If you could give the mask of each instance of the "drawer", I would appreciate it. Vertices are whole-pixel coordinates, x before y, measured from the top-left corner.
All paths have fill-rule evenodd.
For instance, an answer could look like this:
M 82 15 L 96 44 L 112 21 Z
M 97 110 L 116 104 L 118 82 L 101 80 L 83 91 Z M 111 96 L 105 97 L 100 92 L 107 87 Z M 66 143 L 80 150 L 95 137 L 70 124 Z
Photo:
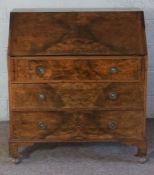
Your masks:
M 58 110 L 70 108 L 87 108 L 114 109 L 143 109 L 144 95 L 144 91 L 143 84 L 139 83 L 55 83 L 47 84 L 12 84 L 11 90 L 12 94 L 12 105 L 13 109 L 19 110 L 23 109 L 32 110 L 32 109 L 36 110 L 50 110 L 54 109 Z
M 14 62 L 14 76 L 13 76 L 15 81 L 47 81 L 51 80 L 58 81 L 62 80 L 69 81 L 77 81 L 75 80 L 83 81 L 87 80 L 110 81 L 137 81 L 141 80 L 142 76 L 142 59 L 139 57 L 130 57 L 126 59 L 125 57 L 92 57 L 73 57 L 69 58 L 61 57 L 54 57 L 49 59 L 45 58 L 30 59 L 26 58 L 22 59 L 15 59 Z
M 13 129 L 13 139 L 41 139 L 53 141 L 73 141 L 78 140 L 83 141 L 111 140 L 116 139 L 125 138 L 143 138 L 144 124 L 144 116 L 142 111 L 100 111 L 82 111 L 78 112 L 13 112 L 13 121 L 12 125 Z

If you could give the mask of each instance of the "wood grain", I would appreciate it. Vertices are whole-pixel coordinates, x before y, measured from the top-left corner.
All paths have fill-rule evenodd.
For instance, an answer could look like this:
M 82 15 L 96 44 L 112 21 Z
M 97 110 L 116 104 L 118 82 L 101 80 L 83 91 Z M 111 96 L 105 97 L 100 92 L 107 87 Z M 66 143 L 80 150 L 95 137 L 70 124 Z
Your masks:
M 10 18 L 10 44 L 11 42 L 9 53 L 10 56 L 40 55 L 146 55 L 146 49 L 144 41 L 145 38 L 144 33 L 144 25 L 143 16 L 142 12 L 102 12 L 104 13 L 96 12 L 70 12 L 39 13 L 35 12 L 31 13 L 22 13 L 12 12 Z
M 12 84 L 12 102 L 13 108 L 18 109 L 26 108 L 28 110 L 35 108 L 36 109 L 57 109 L 78 108 L 91 108 L 114 109 L 138 109 L 142 110 L 144 106 L 143 105 L 143 99 L 144 101 L 143 92 L 143 85 L 140 83 L 72 83 L 54 83 L 50 84 Z M 116 99 L 112 99 L 112 97 L 110 97 L 111 93 L 116 93 Z
M 14 113 L 13 126 L 13 138 L 16 139 L 45 139 L 51 141 L 64 141 L 69 140 L 73 141 L 78 140 L 84 141 L 85 140 L 96 140 L 111 139 L 130 138 L 143 139 L 143 132 L 142 128 L 143 120 L 144 116 L 142 111 L 136 112 L 138 111 L 105 111 L 101 112 L 95 111 L 89 111 L 87 112 L 83 111 L 74 113 L 76 112 L 71 113 L 67 112 L 28 112 L 24 113 L 16 112 Z M 39 124 L 41 121 L 47 127 L 44 129 L 40 129 Z M 110 128 L 111 123 L 116 123 L 116 128 Z
M 11 157 L 18 158 L 20 147 L 33 145 L 34 143 L 61 142 L 98 142 L 114 141 L 131 145 L 136 146 L 140 157 L 146 156 L 147 151 L 146 134 L 146 102 L 147 80 L 147 54 L 145 34 L 144 17 L 142 11 L 126 12 L 117 12 L 12 12 L 10 16 L 10 26 L 8 56 L 9 84 L 10 133 L 9 144 L 9 150 Z M 110 68 L 114 68 L 112 72 Z
M 138 81 L 142 79 L 142 61 L 140 57 L 120 58 L 113 57 L 109 58 L 105 57 L 96 57 L 96 56 L 91 58 L 89 57 L 52 57 L 45 59 L 43 57 L 38 60 L 34 58 L 29 59 L 25 58 L 17 59 L 14 60 L 14 64 L 15 69 L 12 73 L 14 79 L 13 80 L 17 82 L 26 81 L 37 82 L 45 80 L 46 81 L 55 81 L 53 80 L 59 81 L 63 80 L 64 81 L 82 81 L 91 80 L 96 81 L 94 80 L 103 81 Z M 44 70 L 43 74 L 39 74 L 37 71 L 41 68 Z M 116 68 L 118 72 L 112 73 L 111 71 L 112 68 Z

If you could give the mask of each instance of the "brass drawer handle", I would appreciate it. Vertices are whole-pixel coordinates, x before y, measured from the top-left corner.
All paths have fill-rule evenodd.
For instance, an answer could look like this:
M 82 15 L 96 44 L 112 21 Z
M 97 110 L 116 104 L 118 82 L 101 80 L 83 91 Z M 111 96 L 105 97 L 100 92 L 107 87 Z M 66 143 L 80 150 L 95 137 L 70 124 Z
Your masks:
M 115 121 L 113 121 L 108 124 L 109 129 L 114 130 L 118 128 L 118 123 Z
M 45 96 L 47 95 L 42 94 L 38 94 L 38 99 L 42 101 L 45 101 L 47 97 Z
M 39 122 L 38 124 L 38 128 L 43 130 L 47 129 L 47 124 L 43 122 Z
M 36 67 L 36 74 L 40 76 L 43 76 L 45 73 L 45 68 L 43 66 L 40 66 Z
M 115 74 L 119 72 L 119 69 L 116 67 L 111 67 L 109 70 L 110 73 Z
M 118 96 L 119 95 L 115 92 L 111 92 L 110 94 L 109 92 L 109 99 L 112 100 L 117 100 Z

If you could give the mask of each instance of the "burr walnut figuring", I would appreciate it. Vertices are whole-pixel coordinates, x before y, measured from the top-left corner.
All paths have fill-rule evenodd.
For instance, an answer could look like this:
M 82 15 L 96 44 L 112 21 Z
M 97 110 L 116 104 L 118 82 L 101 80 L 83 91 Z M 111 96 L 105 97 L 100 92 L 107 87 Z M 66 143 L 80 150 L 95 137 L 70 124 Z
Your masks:
M 138 157 L 146 157 L 146 151 L 145 115 L 146 105 L 146 88 L 147 56 L 145 34 L 144 20 L 142 11 L 131 11 L 119 12 L 110 11 L 108 12 L 11 12 L 10 19 L 9 52 L 8 50 L 9 79 L 10 124 L 10 137 L 9 144 L 11 157 L 15 158 L 15 162 L 18 163 L 20 157 L 19 148 L 25 146 L 29 146 L 36 143 L 59 142 L 118 142 L 138 147 Z

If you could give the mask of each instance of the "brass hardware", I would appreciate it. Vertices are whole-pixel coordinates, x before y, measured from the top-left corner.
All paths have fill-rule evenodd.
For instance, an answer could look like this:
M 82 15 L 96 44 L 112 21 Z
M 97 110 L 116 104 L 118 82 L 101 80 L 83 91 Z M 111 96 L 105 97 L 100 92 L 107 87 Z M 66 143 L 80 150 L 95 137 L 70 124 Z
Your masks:
M 47 129 L 47 124 L 46 124 L 43 122 L 39 122 L 38 124 L 38 128 L 43 130 Z
M 119 69 L 116 67 L 112 67 L 109 69 L 110 73 L 115 74 L 119 72 Z
M 117 129 L 118 126 L 117 122 L 113 121 L 108 124 L 109 129 L 113 130 Z
M 116 100 L 118 98 L 118 94 L 116 92 L 113 92 L 109 93 L 109 99 L 112 100 Z
M 39 94 L 38 96 L 39 100 L 43 101 L 46 100 L 46 95 L 42 94 Z
M 40 66 L 36 67 L 36 74 L 40 76 L 43 76 L 45 73 L 45 68 L 43 66 Z

